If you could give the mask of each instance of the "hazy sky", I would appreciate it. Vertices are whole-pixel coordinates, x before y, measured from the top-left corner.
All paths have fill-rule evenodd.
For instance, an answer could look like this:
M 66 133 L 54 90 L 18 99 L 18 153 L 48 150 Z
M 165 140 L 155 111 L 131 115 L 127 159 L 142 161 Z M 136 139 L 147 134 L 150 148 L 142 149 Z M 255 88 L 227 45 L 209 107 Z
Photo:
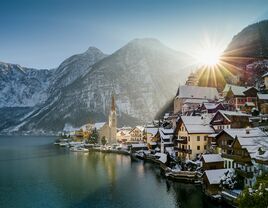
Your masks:
M 171 48 L 189 53 L 193 51 L 201 44 L 205 37 L 217 42 L 225 47 L 235 34 L 248 25 L 268 17 L 268 0 L 170 0 L 91 0 L 0 0 L 0 61 L 19 64 L 25 66 L 39 68 L 55 68 L 66 58 L 74 54 L 83 52 L 90 46 L 95 46 L 108 54 L 115 51 L 134 38 L 153 37 L 158 39 Z

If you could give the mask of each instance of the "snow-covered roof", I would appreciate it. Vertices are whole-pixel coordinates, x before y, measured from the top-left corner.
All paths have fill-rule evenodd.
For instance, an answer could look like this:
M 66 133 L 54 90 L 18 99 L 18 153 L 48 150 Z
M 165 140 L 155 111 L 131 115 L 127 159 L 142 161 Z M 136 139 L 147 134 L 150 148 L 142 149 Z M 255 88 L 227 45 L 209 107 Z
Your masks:
M 209 99 L 214 100 L 215 98 L 218 99 L 219 95 L 217 90 L 216 88 L 208 87 L 191 86 L 185 85 L 183 85 L 179 87 L 179 92 L 177 96 L 180 98 L 192 98 L 205 99 Z
M 213 103 L 205 102 L 207 103 L 203 103 L 204 107 L 208 110 L 217 108 L 220 104 L 221 106 L 221 103 Z
M 141 131 L 145 130 L 144 129 L 144 127 L 142 126 L 136 126 L 136 128 L 137 128 Z
M 201 116 L 181 116 L 181 119 L 188 133 L 199 133 L 210 134 L 214 133 L 214 129 L 211 127 L 210 127 L 209 123 L 210 119 L 207 119 Z
M 160 138 L 164 140 L 165 140 L 169 139 L 173 136 L 169 134 L 164 134 L 163 131 L 159 131 L 160 133 Z
M 268 150 L 267 150 L 262 154 L 261 155 L 259 151 L 257 151 L 251 156 L 255 159 L 264 161 L 268 161 Z
M 132 148 L 138 148 L 147 147 L 147 144 L 143 143 L 139 143 L 137 144 L 131 144 Z
M 263 78 L 268 76 L 268 72 L 267 72 L 262 76 Z
M 252 102 L 245 102 L 245 106 L 254 107 L 255 107 L 255 104 Z
M 164 153 L 156 153 L 155 156 L 160 158 L 157 159 L 163 163 L 166 163 L 167 159 L 167 155 Z
M 203 158 L 206 163 L 221 162 L 223 162 L 224 161 L 220 154 L 206 154 L 202 155 Z
M 236 128 L 224 129 L 223 131 L 225 132 L 233 138 L 237 137 L 239 138 L 256 137 L 260 137 L 267 136 L 265 132 L 263 132 L 260 128 L 256 127 L 257 128 Z
M 245 96 L 244 92 L 252 88 L 255 88 L 253 87 L 247 87 L 234 85 L 228 84 L 226 84 L 224 89 L 223 92 L 226 93 L 230 90 L 228 89 L 231 89 L 234 95 L 239 96 Z
M 233 85 L 229 84 L 226 84 L 224 90 L 222 91 L 226 93 L 230 90 L 228 89 L 231 89 L 234 95 L 240 96 L 244 96 L 244 91 L 248 90 L 247 89 L 246 87 L 242 86 Z
M 250 115 L 245 113 L 243 113 L 239 111 L 232 111 L 220 110 L 214 115 L 214 117 L 212 119 L 217 115 L 217 113 L 219 113 L 223 115 L 228 121 L 231 121 L 229 117 L 236 116 L 242 117 L 240 116 L 246 117 L 250 117 Z
M 219 133 L 215 133 L 213 134 L 209 134 L 208 137 L 213 138 L 215 138 L 218 134 Z
M 258 93 L 257 95 L 260 101 L 261 100 L 268 100 L 268 94 L 262 94 Z
M 222 178 L 226 173 L 230 171 L 233 172 L 235 171 L 232 169 L 216 169 L 214 170 L 206 170 L 205 173 L 207 177 L 210 184 L 220 184 Z
M 197 104 L 201 104 L 205 102 L 209 102 L 208 101 L 207 99 L 194 99 L 188 98 L 190 99 L 186 99 L 183 103 L 187 104 L 185 103 Z
M 95 123 L 94 125 L 94 129 L 95 128 L 98 130 L 102 128 L 106 123 L 107 122 L 98 122 L 100 123 Z
M 152 134 L 154 136 L 157 134 L 158 130 L 158 128 L 146 128 L 146 132 Z
M 163 132 L 165 134 L 173 134 L 174 130 L 172 128 L 166 129 L 168 128 L 159 128 L 159 130 Z

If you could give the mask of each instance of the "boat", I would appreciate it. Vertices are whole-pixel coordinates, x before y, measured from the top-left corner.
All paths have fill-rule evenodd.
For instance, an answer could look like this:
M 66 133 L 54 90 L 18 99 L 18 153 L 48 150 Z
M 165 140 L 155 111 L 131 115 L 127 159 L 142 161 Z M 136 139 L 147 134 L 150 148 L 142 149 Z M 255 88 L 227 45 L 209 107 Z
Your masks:
M 59 145 L 61 147 L 66 147 L 70 145 L 66 142 L 60 142 Z
M 70 142 L 69 143 L 70 148 L 71 147 L 78 146 L 82 146 L 85 144 L 82 142 L 76 142 L 72 141 Z
M 71 151 L 76 152 L 86 152 L 90 151 L 86 148 L 80 147 L 74 147 L 70 148 Z

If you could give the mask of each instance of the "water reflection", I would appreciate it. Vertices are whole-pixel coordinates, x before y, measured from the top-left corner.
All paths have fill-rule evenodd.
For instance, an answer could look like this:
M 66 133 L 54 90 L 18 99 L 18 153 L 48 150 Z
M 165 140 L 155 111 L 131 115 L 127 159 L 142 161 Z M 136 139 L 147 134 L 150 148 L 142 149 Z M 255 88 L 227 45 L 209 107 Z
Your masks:
M 144 207 L 214 207 L 205 201 L 198 187 L 190 184 L 176 183 L 167 180 L 162 177 L 160 170 L 150 163 L 138 162 L 132 163 L 128 156 L 113 154 L 107 154 L 94 152 L 90 152 L 86 154 L 82 153 L 70 152 L 66 149 L 58 148 L 52 145 L 53 139 L 49 138 L 17 137 L 11 139 L 9 144 L 9 138 L 0 138 L 0 163 L 1 167 L 0 178 L 0 207 L 110 207 L 114 208 L 125 207 L 132 208 Z

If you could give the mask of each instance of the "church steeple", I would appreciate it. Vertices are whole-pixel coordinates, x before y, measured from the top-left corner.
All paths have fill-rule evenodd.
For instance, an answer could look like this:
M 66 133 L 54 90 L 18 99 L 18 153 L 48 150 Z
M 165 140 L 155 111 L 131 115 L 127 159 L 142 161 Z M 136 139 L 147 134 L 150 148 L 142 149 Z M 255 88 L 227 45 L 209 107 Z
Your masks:
M 110 144 L 116 143 L 117 142 L 116 138 L 117 128 L 117 117 L 116 110 L 115 97 L 113 93 L 112 96 L 111 108 L 108 121 L 109 121 L 109 138 L 108 140 Z
M 112 100 L 111 111 L 115 111 L 115 98 L 113 93 L 112 95 Z

